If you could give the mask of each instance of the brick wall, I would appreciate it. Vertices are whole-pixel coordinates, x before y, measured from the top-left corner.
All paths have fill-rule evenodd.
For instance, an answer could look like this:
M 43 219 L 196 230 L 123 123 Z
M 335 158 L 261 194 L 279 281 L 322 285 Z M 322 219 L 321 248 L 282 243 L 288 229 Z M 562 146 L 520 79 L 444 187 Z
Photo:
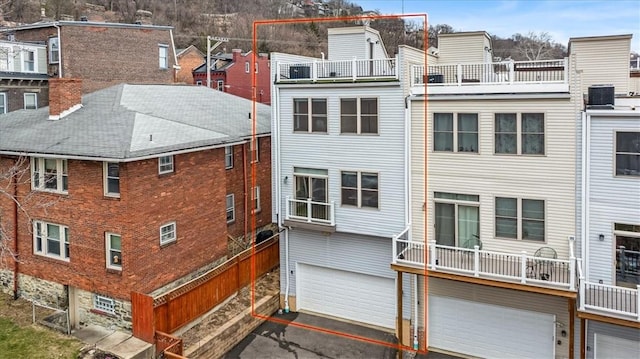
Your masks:
M 194 69 L 202 65 L 205 59 L 201 53 L 195 49 L 189 48 L 179 57 L 178 61 L 181 68 L 178 72 L 176 82 L 190 84 L 196 84 L 192 73 Z M 206 82 L 206 75 L 205 80 Z
M 35 93 L 37 98 L 37 104 L 38 108 L 47 106 L 49 102 L 49 97 L 48 83 L 45 81 L 41 86 L 22 86 L 18 87 L 8 86 L 1 86 L 3 87 L 1 92 L 5 94 L 7 103 L 7 107 L 6 111 L 9 112 L 24 109 L 24 93 Z
M 81 79 L 63 78 L 52 78 L 49 82 L 49 112 L 50 116 L 57 116 L 73 107 L 82 103 L 81 94 Z

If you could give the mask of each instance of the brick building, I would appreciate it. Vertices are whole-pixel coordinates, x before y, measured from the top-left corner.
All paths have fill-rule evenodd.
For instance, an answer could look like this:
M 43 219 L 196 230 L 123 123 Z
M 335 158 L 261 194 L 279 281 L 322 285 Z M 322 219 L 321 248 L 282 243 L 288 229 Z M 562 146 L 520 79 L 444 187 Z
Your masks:
M 0 114 L 21 109 L 33 109 L 46 106 L 48 101 L 48 81 L 46 57 L 46 45 L 42 44 L 0 40 Z
M 267 104 L 271 104 L 270 87 L 270 66 L 268 55 L 260 53 L 256 58 L 256 65 L 251 67 L 253 56 L 253 52 L 242 53 L 241 49 L 233 49 L 231 54 L 227 53 L 218 53 L 211 56 L 211 83 L 210 87 L 225 92 L 248 99 L 252 99 L 252 73 L 251 68 L 253 67 L 256 75 L 256 101 L 262 103 Z M 194 84 L 207 86 L 207 64 L 205 63 L 193 70 Z
M 177 50 L 177 60 L 180 67 L 177 74 L 176 82 L 180 83 L 191 84 L 195 83 L 193 76 L 193 70 L 205 63 L 205 56 L 198 48 L 193 45 L 186 48 L 181 50 Z
M 257 229 L 271 223 L 271 205 L 270 109 L 258 104 L 256 118 L 257 153 L 252 151 L 251 101 L 201 87 L 169 85 L 118 85 L 83 96 L 81 105 L 80 79 L 51 79 L 50 108 L 7 113 L 0 122 L 0 188 L 8 190 L 20 203 L 20 208 L 8 196 L 0 196 L 0 226 L 7 245 L 20 257 L 18 262 L 7 256 L 0 259 L 0 287 L 3 291 L 63 309 L 69 308 L 72 327 L 88 322 L 131 329 L 130 291 L 158 294 L 227 259 L 228 237 L 253 236 L 247 214 L 255 210 Z M 19 169 L 13 176 L 4 176 L 12 166 Z M 257 175 L 255 182 L 250 179 L 253 164 Z
M 78 21 L 55 21 L 38 23 L 0 30 L 0 34 L 7 40 L 45 44 L 47 46 L 46 55 L 41 59 L 47 63 L 47 72 L 50 77 L 79 78 L 83 79 L 83 93 L 88 93 L 121 83 L 140 83 L 155 84 L 175 82 L 177 63 L 171 26 L 164 26 Z

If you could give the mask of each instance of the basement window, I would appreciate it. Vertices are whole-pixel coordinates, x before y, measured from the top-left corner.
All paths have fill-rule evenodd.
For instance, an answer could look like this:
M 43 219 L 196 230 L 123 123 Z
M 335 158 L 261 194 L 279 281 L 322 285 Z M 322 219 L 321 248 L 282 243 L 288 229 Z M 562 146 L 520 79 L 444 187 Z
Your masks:
M 95 310 L 109 314 L 115 314 L 115 300 L 106 296 L 99 295 L 94 293 L 93 302 L 93 306 Z

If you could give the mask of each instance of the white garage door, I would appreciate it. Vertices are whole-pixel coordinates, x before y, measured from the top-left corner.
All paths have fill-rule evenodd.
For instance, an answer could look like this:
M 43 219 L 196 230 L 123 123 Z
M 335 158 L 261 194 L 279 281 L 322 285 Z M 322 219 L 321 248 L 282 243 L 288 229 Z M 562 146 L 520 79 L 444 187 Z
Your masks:
M 395 319 L 396 315 L 395 296 L 396 292 L 394 279 L 380 277 L 302 264 L 297 264 L 296 300 L 297 308 L 387 328 L 395 328 Z
M 520 310 L 446 297 L 429 296 L 429 346 L 450 351 L 479 357 L 494 358 L 553 358 L 555 347 L 555 316 L 550 314 Z
M 598 334 L 594 334 L 595 338 L 595 359 L 609 359 L 632 358 L 637 358 L 640 354 L 640 341 L 636 341 Z

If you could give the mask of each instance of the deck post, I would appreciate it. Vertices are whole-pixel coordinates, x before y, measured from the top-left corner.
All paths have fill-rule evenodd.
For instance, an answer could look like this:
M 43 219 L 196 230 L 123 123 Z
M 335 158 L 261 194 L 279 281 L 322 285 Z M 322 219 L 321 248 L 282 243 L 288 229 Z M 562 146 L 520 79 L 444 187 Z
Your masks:
M 402 316 L 403 310 L 403 298 L 402 291 L 403 293 L 402 275 L 402 271 L 397 271 L 397 305 L 397 324 L 396 322 L 398 337 L 398 358 L 403 358 L 403 353 L 402 349 L 403 343 L 402 344 L 403 336 L 403 320 Z
M 575 336 L 574 332 L 575 330 L 575 298 L 568 298 L 569 321 L 569 358 L 574 358 L 574 354 Z
M 527 273 L 527 260 L 526 251 L 522 251 L 521 256 L 521 283 L 525 284 L 526 283 Z
M 586 357 L 586 330 L 585 325 L 586 327 L 586 321 L 584 318 L 580 318 L 580 359 L 585 359 Z
M 640 285 L 637 285 L 636 288 L 636 301 L 637 299 L 636 308 L 637 309 L 636 318 L 639 322 L 640 320 Z
M 479 256 L 479 247 L 478 245 L 474 245 L 474 275 L 475 277 L 479 277 L 479 266 L 480 268 L 479 261 L 480 263 Z

